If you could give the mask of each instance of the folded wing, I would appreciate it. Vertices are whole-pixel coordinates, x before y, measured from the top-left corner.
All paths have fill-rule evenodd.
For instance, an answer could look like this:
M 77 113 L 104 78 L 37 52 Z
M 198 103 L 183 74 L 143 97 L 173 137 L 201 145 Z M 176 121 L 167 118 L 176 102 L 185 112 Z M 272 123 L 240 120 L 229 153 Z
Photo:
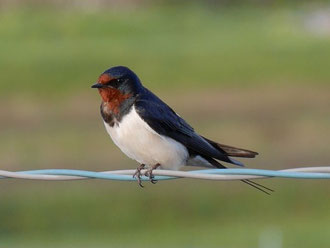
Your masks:
M 146 93 L 136 99 L 135 106 L 136 110 L 144 121 L 153 129 L 160 134 L 171 138 L 181 143 L 187 147 L 189 151 L 195 154 L 199 154 L 204 157 L 213 158 L 226 162 L 242 166 L 243 164 L 233 159 L 228 156 L 247 157 L 249 153 L 250 158 L 252 155 L 249 150 L 240 149 L 228 146 L 222 145 L 207 139 L 197 134 L 189 124 L 179 116 L 167 105 L 151 92 L 146 89 Z

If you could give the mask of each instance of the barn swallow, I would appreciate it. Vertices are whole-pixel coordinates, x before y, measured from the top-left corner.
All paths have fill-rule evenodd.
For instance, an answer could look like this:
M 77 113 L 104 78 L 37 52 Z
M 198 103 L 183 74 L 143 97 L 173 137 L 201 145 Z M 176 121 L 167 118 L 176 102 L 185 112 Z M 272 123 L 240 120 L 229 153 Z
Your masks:
M 137 161 L 140 165 L 137 169 L 135 175 L 141 187 L 141 170 L 147 168 L 146 176 L 154 183 L 152 171 L 158 168 L 173 170 L 178 170 L 184 166 L 195 166 L 213 168 L 227 168 L 218 161 L 220 161 L 240 166 L 244 165 L 231 157 L 253 158 L 259 153 L 252 151 L 218 143 L 200 135 L 182 118 L 170 107 L 148 89 L 144 87 L 136 74 L 128 68 L 123 66 L 116 66 L 107 70 L 100 75 L 97 82 L 91 87 L 98 89 L 102 99 L 100 109 L 106 130 L 111 137 L 113 141 L 121 150 L 125 154 L 130 158 Z M 243 180 L 247 183 L 254 187 L 260 185 L 248 180 Z

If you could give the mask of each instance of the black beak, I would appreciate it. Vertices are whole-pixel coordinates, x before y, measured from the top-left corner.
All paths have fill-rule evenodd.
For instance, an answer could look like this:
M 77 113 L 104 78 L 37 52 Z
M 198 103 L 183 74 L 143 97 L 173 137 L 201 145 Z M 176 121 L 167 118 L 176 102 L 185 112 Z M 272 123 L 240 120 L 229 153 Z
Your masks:
M 103 88 L 106 86 L 100 83 L 95 83 L 95 84 L 90 87 L 93 88 Z

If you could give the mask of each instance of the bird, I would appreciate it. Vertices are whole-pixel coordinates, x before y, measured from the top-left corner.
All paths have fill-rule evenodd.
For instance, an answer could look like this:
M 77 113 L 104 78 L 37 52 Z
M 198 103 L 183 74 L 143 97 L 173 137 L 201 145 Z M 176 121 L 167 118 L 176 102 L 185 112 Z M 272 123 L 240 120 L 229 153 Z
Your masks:
M 153 170 L 157 169 L 178 170 L 185 166 L 194 166 L 210 168 L 226 168 L 222 162 L 240 166 L 244 166 L 242 162 L 236 160 L 232 157 L 247 158 L 254 158 L 258 153 L 253 151 L 222 144 L 211 140 L 197 133 L 192 126 L 188 124 L 185 120 L 163 101 L 148 89 L 142 85 L 141 81 L 135 73 L 127 67 L 123 66 L 114 66 L 102 73 L 91 87 L 97 89 L 102 99 L 100 110 L 106 131 L 120 150 L 130 158 L 137 161 L 139 164 L 133 176 L 137 179 L 139 185 L 143 187 L 141 180 L 141 170 L 146 169 L 145 175 L 148 176 L 152 183 L 156 183 L 153 174 Z M 241 180 L 246 183 L 262 191 L 266 189 L 271 190 L 264 186 L 249 180 Z

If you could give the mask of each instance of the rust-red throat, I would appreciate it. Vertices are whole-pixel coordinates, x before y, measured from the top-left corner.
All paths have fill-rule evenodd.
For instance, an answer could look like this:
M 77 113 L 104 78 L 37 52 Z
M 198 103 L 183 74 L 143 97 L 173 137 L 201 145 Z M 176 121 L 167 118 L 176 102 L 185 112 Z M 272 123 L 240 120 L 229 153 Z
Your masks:
M 111 88 L 101 88 L 99 89 L 98 89 L 103 101 L 104 103 L 105 101 L 106 107 L 110 109 L 109 110 L 115 114 L 119 114 L 119 107 L 121 103 L 131 96 L 131 94 L 122 94 L 119 89 Z M 114 78 L 107 74 L 103 74 L 98 78 L 98 83 L 103 84 L 107 84 L 107 83 L 116 78 Z

